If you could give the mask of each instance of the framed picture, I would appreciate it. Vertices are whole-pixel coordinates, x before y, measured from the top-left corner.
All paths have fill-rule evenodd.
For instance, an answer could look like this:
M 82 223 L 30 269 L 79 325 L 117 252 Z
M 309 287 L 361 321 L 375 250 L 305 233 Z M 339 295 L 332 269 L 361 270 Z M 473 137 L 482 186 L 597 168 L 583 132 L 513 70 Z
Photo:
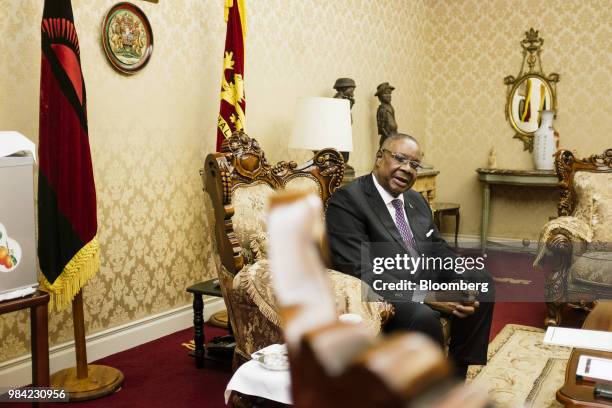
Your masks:
M 140 70 L 149 62 L 153 49 L 153 35 L 149 21 L 141 9 L 133 4 L 126 2 L 122 2 L 113 6 L 105 15 L 102 25 L 102 43 L 106 56 L 115 69 L 126 74 L 133 74 Z

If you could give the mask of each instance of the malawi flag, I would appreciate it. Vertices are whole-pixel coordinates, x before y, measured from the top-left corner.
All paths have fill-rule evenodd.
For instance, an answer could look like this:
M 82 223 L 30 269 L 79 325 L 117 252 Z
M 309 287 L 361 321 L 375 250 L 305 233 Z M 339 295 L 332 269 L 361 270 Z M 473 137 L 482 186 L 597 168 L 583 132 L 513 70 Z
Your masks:
M 224 140 L 230 136 L 235 131 L 244 130 L 245 120 L 245 110 L 246 104 L 244 92 L 244 59 L 246 28 L 246 15 L 245 0 L 225 0 L 225 19 L 227 26 L 224 56 L 220 101 L 220 110 L 218 120 L 216 150 L 221 152 L 221 146 Z
M 81 70 L 79 45 L 70 0 L 45 0 L 41 29 L 42 56 L 41 61 L 39 145 L 38 220 L 38 253 L 40 268 L 42 272 L 41 287 L 51 293 L 51 301 L 59 311 L 68 305 L 86 282 L 99 269 L 99 249 L 97 238 L 96 197 L 89 143 L 86 109 L 86 92 Z

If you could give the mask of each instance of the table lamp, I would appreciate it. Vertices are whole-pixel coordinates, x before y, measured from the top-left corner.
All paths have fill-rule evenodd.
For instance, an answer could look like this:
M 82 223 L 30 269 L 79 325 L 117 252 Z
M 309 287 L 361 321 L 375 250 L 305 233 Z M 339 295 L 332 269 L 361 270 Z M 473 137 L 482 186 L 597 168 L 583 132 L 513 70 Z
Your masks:
M 347 162 L 349 152 L 353 150 L 350 105 L 349 100 L 325 97 L 306 97 L 298 100 L 296 110 L 293 128 L 289 143 L 289 148 L 300 149 L 306 149 L 316 151 L 326 148 L 333 148 L 341 152 L 345 160 L 345 180 L 354 176 L 354 170 Z

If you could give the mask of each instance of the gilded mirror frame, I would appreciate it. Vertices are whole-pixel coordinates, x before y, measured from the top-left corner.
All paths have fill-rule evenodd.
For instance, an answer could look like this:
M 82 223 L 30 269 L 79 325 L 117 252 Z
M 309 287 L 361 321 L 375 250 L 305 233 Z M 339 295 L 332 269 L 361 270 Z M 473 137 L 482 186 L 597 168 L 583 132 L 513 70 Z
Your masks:
M 506 99 L 505 114 L 507 120 L 515 132 L 514 138 L 520 139 L 523 142 L 524 150 L 533 151 L 533 138 L 535 130 L 526 130 L 521 128 L 515 115 L 513 102 L 516 94 L 520 91 L 523 84 L 529 84 L 535 80 L 539 80 L 543 85 L 544 93 L 544 97 L 541 103 L 545 108 L 556 112 L 557 108 L 556 85 L 560 78 L 558 73 L 552 73 L 547 76 L 544 72 L 542 68 L 540 56 L 544 40 L 539 36 L 539 32 L 532 28 L 525 33 L 525 38 L 521 42 L 521 46 L 523 50 L 523 58 L 521 68 L 516 78 L 512 75 L 504 77 L 504 84 L 508 86 Z M 539 110 L 544 108 L 537 109 L 532 109 L 538 113 L 537 121 L 539 122 Z

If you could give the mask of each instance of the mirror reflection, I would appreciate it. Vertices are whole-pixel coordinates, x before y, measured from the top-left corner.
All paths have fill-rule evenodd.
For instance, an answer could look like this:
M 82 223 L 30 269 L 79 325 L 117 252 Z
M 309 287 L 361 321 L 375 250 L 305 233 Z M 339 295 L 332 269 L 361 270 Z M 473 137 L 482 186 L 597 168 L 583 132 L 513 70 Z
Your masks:
M 559 74 L 553 73 L 546 75 L 543 70 L 540 58 L 544 41 L 539 35 L 538 31 L 532 28 L 525 33 L 525 37 L 520 44 L 523 51 L 523 57 L 520 70 L 517 76 L 509 75 L 504 78 L 504 83 L 508 86 L 507 90 L 505 114 L 510 125 L 515 132 L 514 138 L 520 139 L 523 143 L 524 150 L 533 151 L 533 134 L 539 127 L 541 123 L 540 112 L 547 110 L 556 111 L 556 84 L 559 80 Z
M 531 133 L 538 129 L 541 123 L 540 112 L 543 110 L 552 110 L 552 91 L 549 84 L 544 80 L 537 76 L 531 76 L 529 77 L 524 77 L 515 87 L 512 94 L 510 109 L 510 116 L 516 127 L 521 131 L 527 133 Z

